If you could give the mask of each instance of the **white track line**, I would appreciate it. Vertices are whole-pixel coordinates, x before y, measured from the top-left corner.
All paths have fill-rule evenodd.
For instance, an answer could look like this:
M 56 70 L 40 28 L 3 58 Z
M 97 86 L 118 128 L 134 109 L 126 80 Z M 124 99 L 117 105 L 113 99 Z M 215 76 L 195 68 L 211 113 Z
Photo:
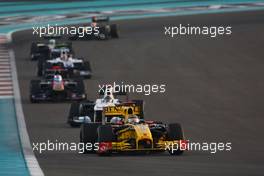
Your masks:
M 6 94 L 13 95 L 13 91 L 12 90 L 8 90 L 2 91 L 1 89 L 0 93 L 0 97 L 2 95 L 8 95 Z
M 0 99 L 10 99 L 15 97 L 12 95 L 2 95 L 1 97 L 0 95 Z
M 8 81 L 2 81 L 0 82 L 0 86 L 3 85 L 12 85 L 12 82 L 10 81 L 6 82 Z
M 1 72 L 0 77 L 6 76 L 10 76 L 12 74 L 8 73 L 2 73 Z
M 0 91 L 3 90 L 13 90 L 13 87 L 11 86 L 6 86 L 4 87 L 0 87 Z
M 11 81 L 12 80 L 11 77 L 1 77 L 0 75 L 0 81 Z
M 4 70 L 0 70 L 0 74 L 3 73 L 11 73 L 11 70 L 9 69 L 2 69 Z
M 12 71 L 13 84 L 14 92 L 14 97 L 16 110 L 16 114 L 18 125 L 19 134 L 25 160 L 31 176 L 44 176 L 44 174 L 32 150 L 32 148 L 28 134 L 26 125 L 23 111 L 22 106 L 20 92 L 18 81 L 16 66 L 14 53 L 11 49 L 11 51 L 9 51 L 11 63 Z M 9 40 L 11 43 L 12 39 L 11 37 L 12 33 L 9 33 Z
M 10 60 L 6 58 L 3 58 L 5 59 L 0 58 L 0 62 L 9 62 Z
M 9 65 L 1 65 L 0 63 L 0 69 L 10 69 L 12 67 Z

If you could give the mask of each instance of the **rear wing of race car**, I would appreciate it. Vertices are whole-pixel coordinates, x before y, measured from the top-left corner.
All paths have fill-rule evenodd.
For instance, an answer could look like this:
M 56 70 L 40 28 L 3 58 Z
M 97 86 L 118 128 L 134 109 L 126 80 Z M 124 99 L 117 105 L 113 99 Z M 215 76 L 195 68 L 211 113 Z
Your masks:
M 110 18 L 107 16 L 95 16 L 93 17 L 92 18 L 92 22 L 106 22 L 110 21 Z
M 57 43 L 55 47 L 56 48 L 65 48 L 63 47 L 71 49 L 72 47 L 72 43 L 70 42 L 60 42 L 62 43 Z
M 140 115 L 141 113 L 141 107 L 135 104 L 125 105 L 121 104 L 121 105 L 112 106 L 108 106 L 103 108 L 103 112 L 104 116 L 121 116 L 125 117 L 129 115 Z

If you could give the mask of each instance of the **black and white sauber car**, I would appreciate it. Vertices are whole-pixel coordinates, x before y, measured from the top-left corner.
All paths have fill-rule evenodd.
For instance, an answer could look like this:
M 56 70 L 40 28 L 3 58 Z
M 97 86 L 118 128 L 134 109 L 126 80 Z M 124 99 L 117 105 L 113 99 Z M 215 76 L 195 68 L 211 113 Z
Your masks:
M 64 75 L 68 75 L 70 77 L 74 77 L 91 78 L 92 74 L 90 63 L 89 61 L 84 61 L 83 59 L 79 58 L 73 58 L 71 54 L 69 54 L 65 51 L 62 50 L 60 56 L 54 59 L 48 60 L 44 59 L 40 59 L 38 63 L 37 76 L 42 76 L 48 74 L 52 74 L 58 72 Z
M 68 53 L 73 54 L 74 54 L 73 48 L 72 47 L 72 43 L 68 42 L 58 42 L 54 39 L 52 39 L 47 42 L 45 41 L 34 42 L 31 44 L 30 57 L 31 60 L 38 60 L 41 58 L 50 59 L 59 57 L 62 50 L 67 50 Z
M 144 101 L 142 100 L 128 100 L 127 96 L 125 101 L 123 101 L 114 97 L 114 95 L 128 95 L 124 92 L 114 92 L 112 88 L 110 91 L 106 91 L 98 93 L 103 96 L 103 97 L 96 99 L 96 102 L 88 100 L 79 102 L 76 102 L 72 103 L 70 109 L 67 122 L 69 124 L 73 127 L 80 126 L 85 120 L 86 119 L 90 119 L 94 122 L 101 122 L 102 118 L 102 116 L 103 108 L 108 107 L 114 107 L 118 105 L 125 105 L 129 104 L 130 105 L 134 105 L 140 107 L 139 111 L 141 111 L 139 115 L 142 120 L 144 117 Z
M 68 101 L 66 100 L 79 101 L 84 100 L 86 99 L 85 88 L 83 81 L 84 80 L 79 80 L 63 79 L 61 75 L 57 74 L 53 75 L 46 75 L 46 78 L 42 80 L 32 80 L 30 84 L 30 99 L 32 103 L 36 103 L 44 101 Z

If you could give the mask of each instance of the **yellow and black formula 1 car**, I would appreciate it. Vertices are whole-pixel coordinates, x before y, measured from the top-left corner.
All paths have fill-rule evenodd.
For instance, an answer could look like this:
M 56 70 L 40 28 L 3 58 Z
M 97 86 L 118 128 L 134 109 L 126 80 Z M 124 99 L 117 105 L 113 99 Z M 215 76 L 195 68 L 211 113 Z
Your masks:
M 99 155 L 108 155 L 112 153 L 131 152 L 142 152 L 146 153 L 151 152 L 161 152 L 168 151 L 172 155 L 181 155 L 187 148 L 187 142 L 184 138 L 183 130 L 180 124 L 174 123 L 166 125 L 161 122 L 150 121 L 146 121 L 138 117 L 139 113 L 140 115 L 139 107 L 133 105 L 129 105 L 120 105 L 113 107 L 105 107 L 103 110 L 103 119 L 101 123 L 83 123 L 81 127 L 80 139 L 85 145 L 89 144 L 93 146 L 93 149 L 85 152 L 85 153 L 94 152 L 96 151 Z

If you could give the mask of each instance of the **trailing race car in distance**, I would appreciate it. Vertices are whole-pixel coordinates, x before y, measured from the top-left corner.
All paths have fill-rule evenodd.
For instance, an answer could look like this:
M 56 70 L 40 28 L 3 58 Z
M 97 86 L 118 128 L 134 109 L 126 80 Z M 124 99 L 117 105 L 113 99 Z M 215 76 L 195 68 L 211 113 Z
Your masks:
M 64 78 L 59 74 L 55 74 L 53 75 L 46 75 L 46 78 L 42 80 L 31 80 L 30 85 L 30 100 L 33 104 L 34 103 L 45 101 L 67 101 L 65 100 L 80 101 L 86 99 L 85 88 L 83 81 L 83 80 L 62 79 Z
M 128 95 L 124 92 L 116 91 L 114 93 L 113 88 L 110 88 L 109 91 L 104 90 L 99 92 L 99 94 L 104 96 L 102 98 L 98 98 L 95 102 L 93 101 L 88 100 L 80 102 L 73 102 L 70 107 L 69 114 L 67 119 L 67 123 L 74 127 L 80 126 L 83 121 L 84 118 L 88 117 L 94 122 L 101 122 L 103 109 L 105 107 L 111 106 L 111 107 L 119 105 L 128 105 L 135 106 L 139 107 L 139 116 L 142 120 L 144 117 L 144 101 L 142 100 L 128 100 L 128 96 L 126 97 L 126 101 L 121 101 L 121 100 L 114 97 L 116 95 Z
M 38 76 L 42 76 L 46 74 L 50 74 L 58 72 L 72 78 L 74 77 L 91 78 L 92 74 L 91 66 L 89 61 L 84 61 L 83 59 L 79 58 L 73 58 L 71 54 L 68 53 L 68 50 L 61 50 L 60 56 L 54 59 L 49 60 L 43 59 L 39 59 L 38 63 L 37 74 Z
M 104 16 L 96 16 L 92 17 L 92 22 L 89 27 L 93 28 L 92 29 L 92 32 L 87 34 L 83 31 L 78 31 L 81 32 L 75 35 L 70 35 L 69 39 L 71 40 L 84 39 L 93 39 L 106 40 L 112 38 L 119 38 L 119 32 L 117 24 L 111 24 L 110 21 L 110 17 Z M 82 36 L 83 35 L 85 36 Z
M 72 44 L 69 42 L 58 42 L 54 39 L 52 39 L 47 42 L 44 41 L 34 42 L 31 44 L 30 56 L 31 60 L 37 60 L 41 58 L 50 59 L 55 58 L 60 56 L 61 50 L 68 50 L 68 53 L 73 54 L 74 54 L 73 47 L 72 49 Z
M 85 153 L 89 153 L 96 152 L 100 155 L 110 155 L 111 153 L 130 152 L 130 153 L 141 152 L 147 153 L 152 152 L 163 152 L 168 151 L 172 155 L 181 155 L 187 148 L 187 142 L 184 137 L 183 130 L 179 123 L 172 123 L 167 125 L 157 121 L 149 121 L 142 119 L 138 117 L 140 107 L 128 105 L 119 105 L 112 107 L 104 107 L 103 110 L 102 122 L 92 122 L 92 120 L 87 117 L 84 120 L 84 122 L 81 127 L 80 136 L 80 142 L 84 143 L 84 145 L 88 144 L 94 146 L 89 150 L 85 149 Z

